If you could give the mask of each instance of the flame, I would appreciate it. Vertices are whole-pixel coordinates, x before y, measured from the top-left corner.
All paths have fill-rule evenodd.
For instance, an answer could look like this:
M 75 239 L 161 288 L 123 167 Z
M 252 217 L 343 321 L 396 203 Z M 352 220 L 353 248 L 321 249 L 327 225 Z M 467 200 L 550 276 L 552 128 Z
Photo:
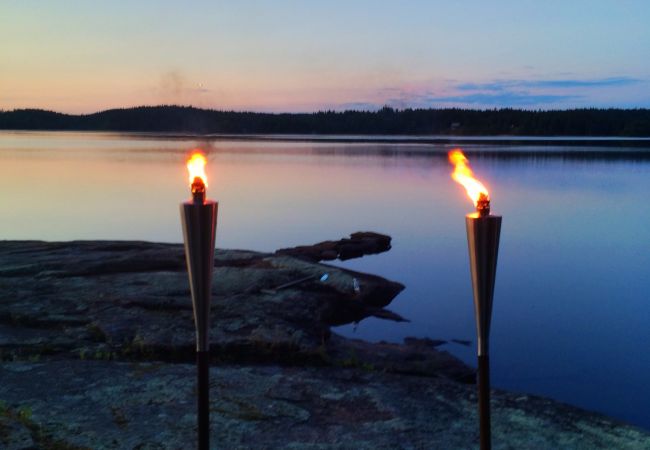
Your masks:
M 465 188 L 468 195 L 473 202 L 475 207 L 478 206 L 478 202 L 481 197 L 485 200 L 489 200 L 489 196 L 487 188 L 479 181 L 474 176 L 473 172 L 469 166 L 469 162 L 468 160 L 460 149 L 455 149 L 450 151 L 448 155 L 450 163 L 454 165 L 454 170 L 451 177 Z
M 187 162 L 187 166 L 189 173 L 189 183 L 191 187 L 198 177 L 206 188 L 208 186 L 207 177 L 205 170 L 205 168 L 207 161 L 205 157 L 202 153 L 198 151 L 194 151 L 190 157 Z

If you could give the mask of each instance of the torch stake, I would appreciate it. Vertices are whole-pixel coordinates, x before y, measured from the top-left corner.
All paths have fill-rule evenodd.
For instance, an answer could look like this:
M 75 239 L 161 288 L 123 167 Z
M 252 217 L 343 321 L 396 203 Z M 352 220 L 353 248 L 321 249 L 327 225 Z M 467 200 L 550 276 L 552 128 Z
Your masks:
M 209 449 L 209 351 L 196 351 L 197 361 L 197 393 L 198 397 L 197 402 L 198 432 L 198 447 L 200 450 Z
M 480 450 L 491 450 L 490 395 L 489 368 L 489 336 L 497 261 L 502 216 L 489 215 L 489 202 L 483 203 L 479 203 L 478 213 L 466 215 L 466 222 L 475 311 L 478 341 L 478 389 L 480 428 Z
M 482 355 L 478 357 L 478 395 L 480 426 L 480 450 L 491 450 L 491 429 L 490 406 L 490 388 L 489 365 L 489 355 Z
M 209 450 L 209 334 L 212 273 L 214 265 L 214 257 L 216 226 L 218 203 L 205 199 L 205 188 L 197 178 L 197 187 L 193 186 L 193 200 L 180 204 L 181 218 L 183 230 L 186 258 L 192 298 L 196 331 L 197 371 L 197 408 L 198 446 L 199 450 Z

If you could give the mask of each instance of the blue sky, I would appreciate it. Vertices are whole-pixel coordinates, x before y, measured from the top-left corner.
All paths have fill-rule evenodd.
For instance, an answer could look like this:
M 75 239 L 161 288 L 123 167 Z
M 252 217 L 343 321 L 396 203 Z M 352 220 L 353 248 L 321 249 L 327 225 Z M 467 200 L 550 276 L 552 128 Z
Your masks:
M 352 108 L 373 109 L 386 104 L 397 107 L 436 107 L 459 106 L 477 108 L 512 107 L 533 108 L 608 107 L 650 107 L 650 1 L 446 1 L 231 1 L 191 2 L 114 0 L 110 2 L 64 1 L 50 2 L 0 0 L 0 108 L 38 107 L 69 112 L 90 112 L 107 108 L 145 104 L 174 103 L 224 109 L 271 111 L 305 111 Z

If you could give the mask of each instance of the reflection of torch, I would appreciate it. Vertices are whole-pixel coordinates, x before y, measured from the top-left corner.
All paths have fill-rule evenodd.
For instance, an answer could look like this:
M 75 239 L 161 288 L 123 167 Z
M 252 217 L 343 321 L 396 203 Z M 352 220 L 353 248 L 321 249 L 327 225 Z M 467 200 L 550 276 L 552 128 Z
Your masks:
M 489 336 L 500 232 L 502 217 L 490 214 L 490 201 L 488 192 L 484 185 L 474 178 L 467 159 L 460 150 L 452 150 L 449 154 L 449 160 L 455 167 L 452 178 L 465 187 L 467 193 L 474 203 L 477 212 L 466 215 L 466 223 L 474 301 L 478 343 L 478 382 L 480 426 L 480 449 L 485 450 L 491 449 L 489 358 Z
M 192 298 L 196 331 L 196 340 L 198 384 L 197 392 L 198 414 L 198 449 L 209 449 L 209 323 L 212 275 L 214 260 L 215 238 L 218 203 L 206 199 L 207 176 L 205 174 L 206 159 L 201 153 L 194 153 L 187 162 L 192 195 L 192 200 L 181 203 L 180 208 L 188 273 Z

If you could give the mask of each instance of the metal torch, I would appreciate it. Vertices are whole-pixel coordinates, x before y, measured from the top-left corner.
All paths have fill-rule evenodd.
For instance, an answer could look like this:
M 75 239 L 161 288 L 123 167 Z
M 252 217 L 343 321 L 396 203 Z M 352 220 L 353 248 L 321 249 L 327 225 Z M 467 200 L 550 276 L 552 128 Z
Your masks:
M 464 187 L 469 197 L 473 202 L 476 208 L 476 212 L 466 216 L 466 225 L 472 283 L 473 288 L 478 347 L 478 396 L 480 424 L 480 450 L 489 450 L 491 446 L 490 399 L 489 354 L 489 336 L 500 233 L 502 217 L 490 214 L 490 202 L 487 188 L 475 177 L 467 159 L 460 149 L 455 149 L 449 152 L 449 162 L 455 166 L 451 177 Z
M 480 450 L 489 450 L 491 446 L 489 351 L 489 336 L 497 262 L 500 232 L 502 217 L 490 214 L 490 206 L 488 198 L 484 195 L 478 199 L 477 212 L 466 215 L 466 224 L 474 302 L 478 344 L 478 397 L 480 424 Z
M 203 450 L 209 449 L 209 337 L 211 290 L 214 256 L 218 203 L 206 198 L 207 178 L 204 171 L 205 157 L 200 154 L 194 154 L 187 163 L 190 174 L 192 198 L 180 205 L 180 209 L 186 259 L 193 306 L 196 334 L 197 398 L 198 449 Z

